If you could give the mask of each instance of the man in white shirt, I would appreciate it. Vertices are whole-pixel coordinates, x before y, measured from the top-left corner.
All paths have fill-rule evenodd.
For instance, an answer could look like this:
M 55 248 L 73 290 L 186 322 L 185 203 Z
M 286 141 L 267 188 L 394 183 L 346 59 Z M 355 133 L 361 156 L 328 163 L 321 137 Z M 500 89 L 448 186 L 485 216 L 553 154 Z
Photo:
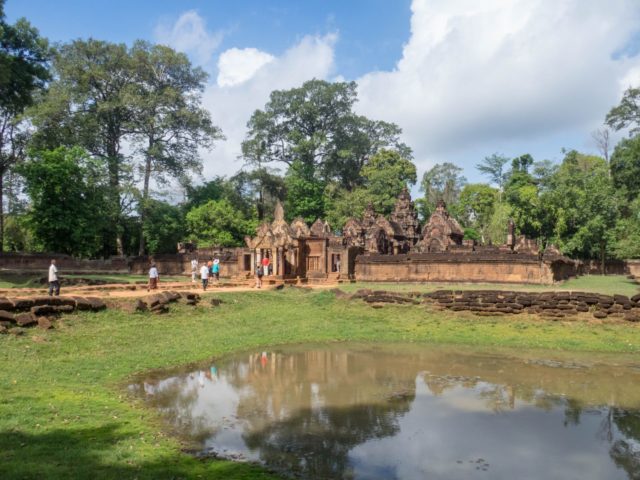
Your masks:
M 196 258 L 193 258 L 191 261 L 191 267 L 192 283 L 194 283 L 196 282 L 196 278 L 197 272 L 198 262 Z
M 203 291 L 206 291 L 207 286 L 209 277 L 209 269 L 206 263 L 204 263 L 200 270 L 200 272 L 202 283 Z
M 158 287 L 159 274 L 155 263 L 152 263 L 149 272 L 149 280 L 148 291 L 157 289 Z
M 58 271 L 56 265 L 56 260 L 52 258 L 51 263 L 49 270 L 48 276 L 49 288 L 49 296 L 52 296 L 55 292 L 55 296 L 59 296 L 60 286 L 58 275 L 57 276 Z

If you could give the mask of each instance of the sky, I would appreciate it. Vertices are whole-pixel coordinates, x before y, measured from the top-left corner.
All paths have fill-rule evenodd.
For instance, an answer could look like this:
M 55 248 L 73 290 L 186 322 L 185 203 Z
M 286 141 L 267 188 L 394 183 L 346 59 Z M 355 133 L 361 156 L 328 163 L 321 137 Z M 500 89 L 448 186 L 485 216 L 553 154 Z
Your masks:
M 514 157 L 528 152 L 537 160 L 561 161 L 564 148 L 597 154 L 592 132 L 602 127 L 606 113 L 617 104 L 626 88 L 640 85 L 640 0 L 289 0 L 209 0 L 155 1 L 7 0 L 5 8 L 9 22 L 24 16 L 54 43 L 89 37 L 130 44 L 138 38 L 173 46 L 210 74 L 202 101 L 227 138 L 212 150 L 203 152 L 205 180 L 217 175 L 231 175 L 244 165 L 238 158 L 248 119 L 256 109 L 263 108 L 272 90 L 297 87 L 313 77 L 331 81 L 356 80 L 358 87 L 357 112 L 373 119 L 394 122 L 403 129 L 403 141 L 412 148 L 419 176 L 437 163 L 450 162 L 462 167 L 469 182 L 485 181 L 474 166 L 486 156 L 496 153 Z

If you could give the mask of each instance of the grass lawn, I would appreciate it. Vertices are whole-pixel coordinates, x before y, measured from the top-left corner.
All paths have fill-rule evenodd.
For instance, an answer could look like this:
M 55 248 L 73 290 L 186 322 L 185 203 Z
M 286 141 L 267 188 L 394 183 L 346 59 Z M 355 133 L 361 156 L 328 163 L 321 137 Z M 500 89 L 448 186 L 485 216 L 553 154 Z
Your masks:
M 0 336 L 0 468 L 0 479 L 68 479 L 83 478 L 116 479 L 173 479 L 177 478 L 238 479 L 259 479 L 274 478 L 258 467 L 225 461 L 201 461 L 181 452 L 184 445 L 167 434 L 158 415 L 127 394 L 126 383 L 134 374 L 151 369 L 177 366 L 242 350 L 257 349 L 270 345 L 304 342 L 371 341 L 466 344 L 491 348 L 496 346 L 561 350 L 640 353 L 640 326 L 634 324 L 545 321 L 525 315 L 504 318 L 476 317 L 432 310 L 423 306 L 390 305 L 375 310 L 363 302 L 337 298 L 330 292 L 286 287 L 283 291 L 270 291 L 216 294 L 225 301 L 218 309 L 210 307 L 205 296 L 200 306 L 173 305 L 168 315 L 134 314 L 115 309 L 95 314 L 81 314 L 65 317 L 60 329 L 52 331 L 32 330 L 24 337 Z
M 341 284 L 340 288 L 345 291 L 350 292 L 363 288 L 399 291 L 415 291 L 426 292 L 444 289 L 451 290 L 500 290 L 540 292 L 545 291 L 578 291 L 599 293 L 608 295 L 619 294 L 630 296 L 640 293 L 640 285 L 622 275 L 586 275 L 555 285 L 540 285 L 481 283 L 416 283 L 400 282 L 394 283 L 372 282 L 360 282 L 353 284 Z

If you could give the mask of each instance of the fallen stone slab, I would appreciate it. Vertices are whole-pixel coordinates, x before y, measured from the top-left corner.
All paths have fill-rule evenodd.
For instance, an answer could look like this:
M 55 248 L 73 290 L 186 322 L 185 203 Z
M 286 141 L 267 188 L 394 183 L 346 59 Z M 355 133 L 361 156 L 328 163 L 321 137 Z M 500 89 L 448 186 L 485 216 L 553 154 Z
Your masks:
M 13 313 L 8 311 L 0 310 L 0 321 L 6 321 L 11 323 L 15 323 L 15 317 Z
M 93 297 L 87 297 L 86 300 L 90 303 L 92 312 L 93 311 L 100 311 L 106 309 L 107 307 L 105 302 L 99 298 Z
M 17 326 L 23 327 L 37 324 L 37 317 L 31 312 L 26 313 L 22 313 L 16 314 L 15 318 Z
M 46 317 L 42 316 L 44 317 L 38 317 L 37 319 L 37 323 L 39 328 L 45 330 L 51 329 L 53 328 L 53 324 L 50 318 Z

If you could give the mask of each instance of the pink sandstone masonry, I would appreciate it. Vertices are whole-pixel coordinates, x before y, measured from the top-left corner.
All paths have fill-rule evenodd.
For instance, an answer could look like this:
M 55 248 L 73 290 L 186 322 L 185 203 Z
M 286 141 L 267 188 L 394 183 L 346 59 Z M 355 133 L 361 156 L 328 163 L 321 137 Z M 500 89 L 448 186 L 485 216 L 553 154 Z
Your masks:
M 551 284 L 576 275 L 575 266 L 560 259 L 540 259 L 534 255 L 519 254 L 505 255 L 454 255 L 446 253 L 425 253 L 388 256 L 383 255 L 357 256 L 355 274 L 357 281 L 391 281 L 436 282 L 494 282 L 540 284 Z

